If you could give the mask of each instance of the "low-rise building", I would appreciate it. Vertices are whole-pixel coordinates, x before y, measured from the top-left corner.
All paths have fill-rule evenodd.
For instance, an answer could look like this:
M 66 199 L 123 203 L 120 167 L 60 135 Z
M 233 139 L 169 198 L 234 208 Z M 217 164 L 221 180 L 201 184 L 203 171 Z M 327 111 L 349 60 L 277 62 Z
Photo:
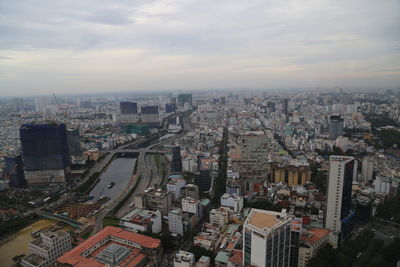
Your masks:
M 166 192 L 159 188 L 152 187 L 145 189 L 145 190 L 134 197 L 134 202 L 136 207 L 141 208 L 147 209 L 155 211 L 160 210 L 163 216 L 167 215 L 172 208 L 172 198 L 170 192 Z
M 186 197 L 182 199 L 182 211 L 194 214 L 196 214 L 197 217 L 200 218 L 202 217 L 202 208 L 201 204 L 199 200 L 188 197 Z
M 181 198 L 181 189 L 186 185 L 186 181 L 182 178 L 173 178 L 168 182 L 167 187 L 167 192 L 170 192 L 172 197 L 172 201 L 173 199 L 174 201 L 180 198 Z
M 221 206 L 229 207 L 230 208 L 236 213 L 242 212 L 244 201 L 242 196 L 236 196 L 226 193 L 221 196 Z
M 121 219 L 119 224 L 126 230 L 133 232 L 143 232 L 160 233 L 162 229 L 162 220 L 160 211 L 153 211 L 147 210 L 136 208 L 128 213 Z
M 168 214 L 168 220 L 169 232 L 174 234 L 178 234 L 182 236 L 187 232 L 194 228 L 197 223 L 197 218 L 195 214 L 184 212 L 183 213 L 181 209 L 173 209 L 175 210 L 171 210 Z
M 220 209 L 215 209 L 211 210 L 209 216 L 211 225 L 212 224 L 214 224 L 222 227 L 223 226 L 229 223 L 229 215 L 228 211 L 222 208 L 218 208 Z
M 310 259 L 328 242 L 329 238 L 329 229 L 312 228 L 307 231 L 301 235 L 300 240 L 299 250 L 298 267 L 305 267 Z
M 195 199 L 199 199 L 199 187 L 196 185 L 192 184 L 188 184 L 181 189 L 181 193 L 183 197 L 189 197 Z
M 180 250 L 180 251 L 175 254 L 174 261 L 174 267 L 191 267 L 195 266 L 195 255 L 192 253 Z
M 157 266 L 161 266 L 161 262 L 163 258 L 162 249 L 160 240 L 143 235 L 124 230 L 117 227 L 108 226 L 76 247 L 66 253 L 57 259 L 57 264 L 64 266 L 70 266 L 81 267 L 94 266 L 99 267 L 104 266 Z
M 22 258 L 21 265 L 25 267 L 43 267 L 52 266 L 58 257 L 64 253 L 72 248 L 71 242 L 71 238 L 69 233 L 60 230 L 55 232 L 49 231 L 44 231 L 40 233 L 40 237 L 30 242 L 29 246 L 31 254 L 28 255 Z
M 196 263 L 196 267 L 209 267 L 211 263 L 211 259 L 209 257 L 205 256 L 201 256 L 198 262 Z

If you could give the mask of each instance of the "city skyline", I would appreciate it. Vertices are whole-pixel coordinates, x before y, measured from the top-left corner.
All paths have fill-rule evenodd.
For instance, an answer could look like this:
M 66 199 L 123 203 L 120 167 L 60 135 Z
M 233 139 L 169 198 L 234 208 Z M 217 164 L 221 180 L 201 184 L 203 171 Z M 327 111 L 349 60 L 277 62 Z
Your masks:
M 313 88 L 317 87 L 388 88 L 396 87 L 400 80 L 398 35 L 399 5 L 398 1 L 387 1 L 383 4 L 373 1 L 356 1 L 341 3 L 334 1 L 310 1 L 306 3 L 274 1 L 266 3 L 262 1 L 247 3 L 235 1 L 217 4 L 210 1 L 171 2 L 159 1 L 128 3 L 124 1 L 98 3 L 81 3 L 40 1 L 34 6 L 16 1 L 3 1 L 0 7 L 3 11 L 2 30 L 2 43 L 0 47 L 0 92 L 5 96 L 15 96 L 74 93 L 174 90 L 216 88 Z

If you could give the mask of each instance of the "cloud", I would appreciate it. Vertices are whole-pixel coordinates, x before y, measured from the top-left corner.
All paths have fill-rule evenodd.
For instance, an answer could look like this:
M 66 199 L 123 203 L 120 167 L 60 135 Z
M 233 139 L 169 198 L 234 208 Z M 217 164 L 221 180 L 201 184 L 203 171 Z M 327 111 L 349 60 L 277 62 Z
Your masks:
M 65 1 L 39 0 L 35 2 L 4 0 L 0 2 L 0 92 L 8 92 L 10 88 L 16 89 L 22 94 L 45 92 L 51 88 L 60 92 L 82 91 L 111 90 L 198 88 L 256 87 L 261 88 L 274 87 L 335 86 L 337 80 L 346 81 L 347 86 L 366 86 L 371 81 L 390 87 L 399 85 L 400 79 L 395 70 L 400 60 L 400 12 L 400 2 L 393 0 L 379 2 L 372 0 L 335 1 L 331 0 L 244 1 L 234 0 L 229 1 L 193 0 L 114 1 L 96 0 L 81 1 L 75 0 Z

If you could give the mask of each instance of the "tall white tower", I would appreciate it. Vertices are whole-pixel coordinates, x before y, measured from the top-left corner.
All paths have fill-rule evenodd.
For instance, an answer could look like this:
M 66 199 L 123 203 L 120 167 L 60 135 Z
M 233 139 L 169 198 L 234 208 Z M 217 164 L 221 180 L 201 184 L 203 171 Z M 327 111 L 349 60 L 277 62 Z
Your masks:
M 326 228 L 331 230 L 331 234 L 330 239 L 333 246 L 336 247 L 339 243 L 342 235 L 346 235 L 349 230 L 348 228 L 349 224 L 349 217 L 351 214 L 351 206 L 352 200 L 351 198 L 353 178 L 356 177 L 357 171 L 357 162 L 353 157 L 343 156 L 330 156 L 330 165 L 328 189 L 328 195 L 326 217 Z

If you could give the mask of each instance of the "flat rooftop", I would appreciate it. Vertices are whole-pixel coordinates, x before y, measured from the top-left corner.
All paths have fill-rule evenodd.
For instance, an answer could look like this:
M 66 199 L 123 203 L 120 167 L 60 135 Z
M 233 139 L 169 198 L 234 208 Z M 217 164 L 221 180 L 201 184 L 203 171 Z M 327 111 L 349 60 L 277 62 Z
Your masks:
M 258 209 L 252 209 L 249 215 L 246 220 L 246 224 L 254 227 L 259 229 L 266 230 L 266 228 L 272 228 L 277 226 L 281 224 L 287 220 L 287 214 L 282 212 L 278 212 L 262 210 Z

